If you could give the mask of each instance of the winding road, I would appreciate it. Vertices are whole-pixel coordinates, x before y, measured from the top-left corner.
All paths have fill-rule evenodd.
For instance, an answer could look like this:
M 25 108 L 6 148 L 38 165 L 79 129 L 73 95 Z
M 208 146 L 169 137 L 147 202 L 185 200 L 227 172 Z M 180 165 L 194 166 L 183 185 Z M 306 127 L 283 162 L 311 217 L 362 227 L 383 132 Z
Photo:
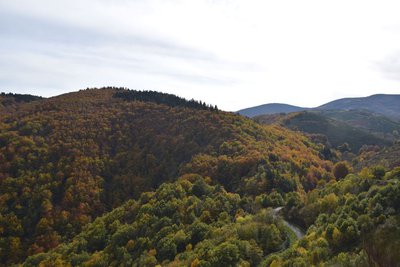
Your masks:
M 303 230 L 296 226 L 285 220 L 278 214 L 279 212 L 283 207 L 278 207 L 274 209 L 273 210 L 273 216 L 277 216 L 281 217 L 285 225 L 293 231 L 298 239 L 302 238 L 305 234 Z

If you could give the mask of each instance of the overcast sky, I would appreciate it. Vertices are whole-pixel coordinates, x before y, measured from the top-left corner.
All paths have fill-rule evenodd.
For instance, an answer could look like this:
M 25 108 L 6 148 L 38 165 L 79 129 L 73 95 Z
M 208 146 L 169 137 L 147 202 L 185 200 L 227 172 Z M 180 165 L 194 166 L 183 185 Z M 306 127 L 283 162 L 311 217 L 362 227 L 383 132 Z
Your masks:
M 121 86 L 136 89 L 156 90 L 205 101 L 230 111 L 261 104 L 275 102 L 311 107 L 316 106 L 337 98 L 369 95 L 377 93 L 400 93 L 400 1 L 336 0 L 178 0 L 119 0 L 115 1 L 97 0 L 74 1 L 70 0 L 0 0 L 0 91 L 24 93 L 46 96 L 51 96 L 88 87 Z

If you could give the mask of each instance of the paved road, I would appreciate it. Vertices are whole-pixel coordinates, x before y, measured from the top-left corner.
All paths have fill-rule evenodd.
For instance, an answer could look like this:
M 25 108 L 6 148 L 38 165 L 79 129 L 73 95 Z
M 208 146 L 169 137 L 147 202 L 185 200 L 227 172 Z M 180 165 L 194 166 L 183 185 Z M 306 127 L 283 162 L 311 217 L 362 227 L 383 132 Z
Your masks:
M 298 239 L 302 238 L 305 234 L 303 230 L 302 230 L 298 227 L 285 220 L 278 214 L 279 212 L 283 207 L 278 207 L 274 209 L 273 210 L 273 215 L 281 217 L 285 225 L 293 231 L 296 235 Z

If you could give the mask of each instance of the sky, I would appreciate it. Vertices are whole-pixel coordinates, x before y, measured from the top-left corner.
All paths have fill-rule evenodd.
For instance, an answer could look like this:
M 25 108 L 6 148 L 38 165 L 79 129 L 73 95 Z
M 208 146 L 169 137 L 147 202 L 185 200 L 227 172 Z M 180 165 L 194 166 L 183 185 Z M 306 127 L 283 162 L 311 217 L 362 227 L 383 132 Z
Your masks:
M 285 103 L 306 107 L 314 107 L 338 98 L 366 96 L 377 93 L 400 94 L 400 1 L 396 0 L 221 0 L 84 0 L 0 0 L 0 92 L 26 93 L 48 97 L 89 87 L 118 86 L 141 90 L 153 90 L 171 93 L 190 99 L 201 100 L 225 110 L 232 111 L 267 103 Z

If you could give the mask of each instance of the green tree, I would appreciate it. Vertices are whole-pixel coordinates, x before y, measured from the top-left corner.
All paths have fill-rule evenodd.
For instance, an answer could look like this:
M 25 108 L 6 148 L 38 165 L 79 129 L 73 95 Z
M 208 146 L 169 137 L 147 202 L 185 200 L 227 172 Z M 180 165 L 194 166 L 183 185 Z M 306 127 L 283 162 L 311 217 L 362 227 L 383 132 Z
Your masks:
M 156 247 L 157 251 L 157 258 L 161 261 L 168 259 L 168 260 L 172 260 L 175 256 L 177 253 L 177 245 L 175 244 L 175 240 L 169 237 L 165 237 L 158 242 Z
M 224 242 L 219 245 L 212 251 L 212 255 L 210 260 L 212 264 L 212 266 L 236 266 L 236 265 L 240 258 L 240 255 L 238 247 L 234 244 L 228 242 Z

